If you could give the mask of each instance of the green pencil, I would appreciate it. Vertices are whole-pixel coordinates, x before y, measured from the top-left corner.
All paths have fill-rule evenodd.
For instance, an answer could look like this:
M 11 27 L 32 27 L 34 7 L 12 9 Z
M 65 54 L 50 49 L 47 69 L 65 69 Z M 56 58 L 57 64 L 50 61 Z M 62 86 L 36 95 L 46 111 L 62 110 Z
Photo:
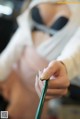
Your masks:
M 43 109 L 45 97 L 48 85 L 48 80 L 46 80 L 43 88 L 40 100 L 37 110 L 36 114 L 35 119 L 41 119 L 42 109 Z

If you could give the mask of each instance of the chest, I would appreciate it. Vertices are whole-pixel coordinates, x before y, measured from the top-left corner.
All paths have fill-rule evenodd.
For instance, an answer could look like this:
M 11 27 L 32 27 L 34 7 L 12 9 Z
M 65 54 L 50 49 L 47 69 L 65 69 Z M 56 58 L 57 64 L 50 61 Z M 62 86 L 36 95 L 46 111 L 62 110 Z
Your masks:
M 43 43 L 49 40 L 50 40 L 50 36 L 47 34 L 40 31 L 33 31 L 32 34 L 33 43 L 35 47 L 37 47 L 41 45 Z

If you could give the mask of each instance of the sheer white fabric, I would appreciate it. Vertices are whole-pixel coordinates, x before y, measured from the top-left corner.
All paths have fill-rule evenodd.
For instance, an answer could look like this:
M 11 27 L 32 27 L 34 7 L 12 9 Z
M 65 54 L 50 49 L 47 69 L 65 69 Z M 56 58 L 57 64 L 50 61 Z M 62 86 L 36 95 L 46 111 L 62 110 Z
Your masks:
M 12 38 L 9 44 L 5 50 L 3 52 L 0 57 L 0 78 L 1 80 L 6 79 L 6 77 L 9 73 L 12 67 L 13 63 L 15 63 L 20 57 L 24 49 L 25 45 L 27 46 L 28 45 L 32 46 L 33 44 L 33 42 L 31 34 L 31 30 L 33 26 L 33 24 L 30 14 L 31 9 L 38 4 L 46 2 L 44 3 L 48 3 L 47 2 L 53 3 L 59 0 L 34 0 L 29 7 L 23 14 L 18 17 L 17 22 L 18 20 L 19 27 L 17 31 Z M 73 14 L 68 24 L 61 30 L 52 37 L 51 36 L 51 40 L 44 42 L 37 48 L 36 49 L 36 50 L 40 55 L 44 57 L 48 60 L 50 61 L 57 58 L 60 54 L 64 48 L 66 44 L 67 43 L 68 43 L 71 38 L 76 31 L 76 28 L 77 30 L 79 24 L 78 23 L 76 14 L 77 13 Z M 79 18 L 78 19 L 80 22 Z

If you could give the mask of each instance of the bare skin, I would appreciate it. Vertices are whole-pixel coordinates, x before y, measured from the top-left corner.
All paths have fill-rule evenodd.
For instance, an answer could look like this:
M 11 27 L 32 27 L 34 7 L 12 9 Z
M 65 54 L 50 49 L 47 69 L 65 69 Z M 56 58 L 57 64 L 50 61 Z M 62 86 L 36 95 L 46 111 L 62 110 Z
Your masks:
M 45 99 L 48 100 L 59 97 L 64 96 L 67 94 L 67 89 L 70 84 L 70 82 L 68 78 L 68 76 L 65 65 L 59 61 L 54 61 L 50 62 L 48 66 L 46 66 L 48 67 L 44 69 L 42 75 L 41 74 L 41 79 L 45 79 L 46 80 L 50 79 L 48 84 L 48 88 Z M 42 91 L 44 85 L 43 81 L 42 81 L 38 79 L 36 79 L 36 83 L 35 87 L 37 92 L 39 96 L 41 95 L 41 91 Z
M 49 4 L 46 3 L 44 4 L 40 4 L 38 7 L 40 11 L 40 13 L 44 22 L 45 25 L 49 27 L 50 25 L 54 23 L 57 19 L 58 18 L 61 16 L 63 16 L 69 18 L 71 15 L 71 13 L 68 7 L 69 6 L 62 4 L 64 5 L 58 4 L 51 4 L 47 3 Z M 50 36 L 47 34 L 40 31 L 35 31 L 37 32 L 32 32 L 33 42 L 34 42 L 34 46 L 37 47 L 40 45 L 42 45 L 40 44 L 48 40 L 51 40 Z
M 38 70 L 41 69 L 42 69 L 47 66 L 47 62 L 36 53 L 34 48 L 30 48 L 30 47 L 25 51 L 24 60 L 22 57 L 21 62 L 18 68 L 18 72 L 16 69 L 16 71 L 12 71 L 12 72 L 5 82 L 2 82 L 0 86 L 1 90 L 2 90 L 2 94 L 6 100 L 7 99 L 10 103 L 10 104 L 7 108 L 6 110 L 9 112 L 9 117 L 10 115 L 11 119 L 18 119 L 16 118 L 23 119 L 27 119 L 25 118 L 34 119 L 35 117 L 35 115 L 39 101 L 39 98 L 35 90 L 35 77 L 37 73 Z M 46 106 L 48 105 L 45 105 L 45 107 L 43 111 L 44 111 L 44 116 L 43 114 L 42 118 L 46 119 L 47 114 L 46 113 L 47 108 Z M 33 59 L 33 63 L 32 60 L 32 58 Z M 46 101 L 45 104 L 47 103 Z M 34 60 L 33 58 L 34 57 Z M 36 67 L 33 67 L 34 66 Z

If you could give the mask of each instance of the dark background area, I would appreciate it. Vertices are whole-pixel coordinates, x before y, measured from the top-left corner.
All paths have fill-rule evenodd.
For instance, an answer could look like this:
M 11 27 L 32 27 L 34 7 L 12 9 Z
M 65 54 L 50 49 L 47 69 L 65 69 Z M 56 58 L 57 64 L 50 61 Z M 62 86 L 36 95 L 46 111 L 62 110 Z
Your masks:
M 25 0 L 2 0 L 1 2 L 0 0 L 0 5 L 4 4 L 5 7 L 7 3 L 10 2 L 11 3 L 13 7 L 12 8 L 12 13 L 9 15 L 2 13 L 0 13 L 0 54 L 2 52 L 7 45 L 10 40 L 11 37 L 16 30 L 18 26 L 16 21 L 16 17 L 19 15 L 21 7 L 24 1 Z

